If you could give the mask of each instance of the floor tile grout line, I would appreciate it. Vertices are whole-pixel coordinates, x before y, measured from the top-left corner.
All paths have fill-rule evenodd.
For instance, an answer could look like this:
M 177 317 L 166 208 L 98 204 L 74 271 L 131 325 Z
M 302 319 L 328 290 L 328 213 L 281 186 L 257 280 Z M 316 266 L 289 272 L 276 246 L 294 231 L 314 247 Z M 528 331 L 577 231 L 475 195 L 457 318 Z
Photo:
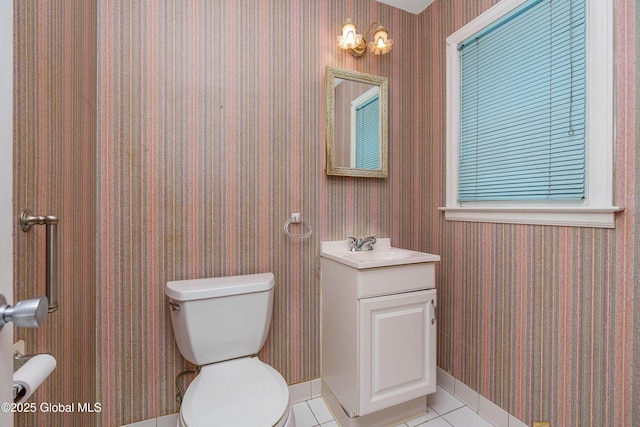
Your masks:
M 320 421 L 318 415 L 317 416 L 310 404 L 309 405 L 309 406 L 318 424 L 318 426 L 321 426 L 322 423 Z
M 429 409 L 433 411 L 437 416 L 422 423 L 417 425 L 416 427 L 420 427 L 427 426 L 431 422 L 439 418 L 449 426 L 456 427 L 448 421 L 444 416 L 469 406 L 461 402 L 462 406 L 457 407 L 442 413 L 439 412 L 435 409 L 429 405 L 427 405 Z M 320 422 L 317 416 L 309 402 L 312 398 L 303 401 L 311 413 L 316 423 L 311 427 L 321 427 L 325 424 L 329 424 L 333 422 L 337 422 L 332 413 L 332 419 L 324 422 L 324 424 Z M 410 427 L 406 422 L 398 425 L 401 427 Z M 478 415 L 480 415 L 479 412 L 471 410 Z M 326 404 L 323 399 L 322 403 L 326 406 Z M 481 416 L 485 420 L 487 419 Z
M 309 399 L 304 402 L 308 405 L 307 406 L 311 412 L 316 422 L 316 425 L 313 427 L 317 427 L 320 426 L 320 422 L 319 422 L 318 418 L 313 410 L 313 409 L 309 403 L 309 401 L 312 399 Z

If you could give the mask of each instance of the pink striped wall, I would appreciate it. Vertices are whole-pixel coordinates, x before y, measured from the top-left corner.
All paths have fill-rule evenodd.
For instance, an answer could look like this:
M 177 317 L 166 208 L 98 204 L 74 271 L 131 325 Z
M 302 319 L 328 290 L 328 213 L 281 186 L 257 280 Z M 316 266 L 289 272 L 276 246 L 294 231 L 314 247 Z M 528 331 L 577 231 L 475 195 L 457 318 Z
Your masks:
M 61 364 L 36 400 L 96 398 L 104 408 L 88 424 L 114 426 L 176 412 L 174 376 L 187 366 L 174 345 L 163 289 L 167 280 L 272 271 L 277 279 L 273 330 L 260 356 L 279 370 L 291 384 L 319 377 L 318 242 L 354 234 L 388 236 L 398 245 L 443 255 L 438 272 L 440 303 L 439 366 L 525 422 L 546 419 L 559 426 L 626 427 L 640 423 L 638 410 L 640 319 L 637 278 L 637 189 L 635 142 L 637 136 L 637 11 L 633 0 L 617 0 L 617 145 L 616 202 L 627 207 L 613 230 L 445 222 L 436 208 L 444 203 L 444 72 L 444 38 L 497 1 L 437 0 L 420 15 L 409 14 L 371 0 L 259 2 L 247 1 L 165 0 L 151 3 L 103 0 L 92 8 L 70 0 L 62 2 L 17 2 L 16 160 L 16 204 L 61 211 L 63 238 L 68 261 L 63 270 L 71 304 L 47 330 L 26 335 L 37 351 L 53 351 Z M 386 181 L 325 176 L 324 71 L 326 64 L 386 76 L 390 84 L 390 176 Z M 356 59 L 334 47 L 338 30 L 348 15 L 363 27 L 374 19 L 383 22 L 396 42 L 390 55 Z M 37 251 L 35 236 L 17 239 L 16 293 L 42 269 L 23 260 L 22 254 Z M 291 212 L 301 212 L 315 229 L 309 241 L 289 240 L 281 229 Z M 19 418 L 20 425 L 87 425 L 87 419 L 77 414 L 45 417 Z M 49 180 L 63 183 L 53 192 L 34 184 Z
M 430 68 L 429 81 L 423 87 L 431 128 L 426 135 L 429 157 L 412 174 L 429 190 L 428 196 L 415 200 L 421 207 L 410 212 L 424 212 L 425 219 L 413 219 L 430 231 L 415 238 L 401 232 L 403 242 L 442 254 L 442 261 L 439 278 L 439 366 L 526 423 L 549 420 L 553 426 L 625 426 L 640 425 L 638 401 L 640 378 L 638 278 L 638 158 L 636 154 L 638 86 L 636 55 L 638 51 L 637 2 L 618 0 L 616 29 L 617 47 L 616 83 L 617 103 L 616 179 L 615 202 L 627 209 L 617 217 L 616 230 L 446 222 L 436 210 L 445 203 L 445 67 L 444 54 L 445 38 L 498 1 L 437 0 L 419 18 L 428 43 L 425 47 L 425 67 Z
M 14 2 L 14 205 L 16 222 L 14 241 L 15 301 L 45 295 L 45 226 L 36 226 L 28 234 L 19 230 L 18 221 L 21 210 L 28 207 L 37 215 L 53 214 L 59 216 L 58 235 L 58 311 L 49 315 L 40 329 L 15 328 L 15 338 L 25 340 L 27 353 L 50 353 L 57 359 L 57 368 L 30 401 L 60 403 L 95 402 L 98 397 L 96 386 L 96 358 L 99 348 L 96 342 L 96 226 L 95 222 L 96 200 L 96 69 L 97 3 L 84 0 L 58 0 L 51 2 L 21 0 Z M 15 414 L 16 426 L 66 426 L 95 424 L 95 414 L 45 413 L 39 410 L 35 413 L 23 412 Z
M 324 174 L 325 154 L 324 83 L 326 64 L 389 76 L 392 93 L 413 92 L 413 64 L 419 59 L 408 49 L 399 49 L 388 56 L 357 59 L 335 48 L 335 39 L 345 18 L 350 15 L 364 26 L 376 19 L 387 25 L 398 46 L 410 46 L 417 17 L 372 1 L 311 1 L 257 2 L 246 0 L 237 2 L 169 1 L 146 5 L 108 0 L 100 3 L 99 63 L 98 238 L 98 299 L 102 302 L 98 316 L 99 367 L 99 388 L 103 402 L 114 402 L 102 418 L 107 425 L 134 421 L 177 411 L 173 378 L 187 366 L 174 345 L 163 288 L 167 280 L 273 271 L 277 280 L 273 330 L 261 355 L 293 384 L 319 377 L 318 304 L 319 288 L 317 254 L 320 239 L 341 238 L 349 234 L 390 235 L 391 208 L 387 201 L 397 180 L 330 179 Z M 316 231 L 306 242 L 287 239 L 281 227 L 292 212 L 300 212 Z M 411 130 L 405 129 L 402 111 L 412 108 L 409 96 L 397 96 L 392 104 L 391 132 L 400 139 Z

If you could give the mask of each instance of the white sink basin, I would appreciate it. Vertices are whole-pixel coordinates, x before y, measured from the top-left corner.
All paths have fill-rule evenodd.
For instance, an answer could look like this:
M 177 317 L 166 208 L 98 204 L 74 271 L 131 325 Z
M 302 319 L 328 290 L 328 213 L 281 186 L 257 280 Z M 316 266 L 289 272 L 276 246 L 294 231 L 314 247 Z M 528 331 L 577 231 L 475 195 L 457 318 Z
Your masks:
M 441 257 L 432 254 L 404 249 L 391 247 L 389 238 L 380 238 L 370 251 L 349 251 L 348 240 L 341 241 L 321 242 L 321 256 L 331 259 L 358 269 L 362 269 L 380 267 L 429 262 L 439 261 Z
M 346 258 L 361 261 L 375 261 L 390 260 L 414 257 L 417 252 L 396 248 L 392 248 L 390 249 L 384 249 L 365 251 L 351 251 L 343 255 Z

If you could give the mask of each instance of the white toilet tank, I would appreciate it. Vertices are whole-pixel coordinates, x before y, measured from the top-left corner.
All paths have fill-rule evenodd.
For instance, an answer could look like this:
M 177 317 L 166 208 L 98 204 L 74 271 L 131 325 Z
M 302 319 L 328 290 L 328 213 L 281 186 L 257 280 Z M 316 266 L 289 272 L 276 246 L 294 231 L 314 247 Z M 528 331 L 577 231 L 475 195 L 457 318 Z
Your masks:
M 165 291 L 171 306 L 171 320 L 176 342 L 183 357 L 193 363 L 200 366 L 222 361 L 256 354 L 262 347 L 268 334 L 271 322 L 275 279 L 272 273 L 176 281 L 168 282 Z

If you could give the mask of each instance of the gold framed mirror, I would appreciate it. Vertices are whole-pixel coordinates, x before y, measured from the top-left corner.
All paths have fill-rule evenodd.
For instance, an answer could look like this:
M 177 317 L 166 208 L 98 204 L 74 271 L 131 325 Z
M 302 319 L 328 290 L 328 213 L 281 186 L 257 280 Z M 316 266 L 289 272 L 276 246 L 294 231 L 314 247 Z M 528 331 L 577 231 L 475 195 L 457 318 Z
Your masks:
M 327 66 L 326 71 L 327 157 L 326 174 L 332 175 L 379 178 L 387 178 L 388 172 L 388 82 L 387 78 L 364 73 Z

